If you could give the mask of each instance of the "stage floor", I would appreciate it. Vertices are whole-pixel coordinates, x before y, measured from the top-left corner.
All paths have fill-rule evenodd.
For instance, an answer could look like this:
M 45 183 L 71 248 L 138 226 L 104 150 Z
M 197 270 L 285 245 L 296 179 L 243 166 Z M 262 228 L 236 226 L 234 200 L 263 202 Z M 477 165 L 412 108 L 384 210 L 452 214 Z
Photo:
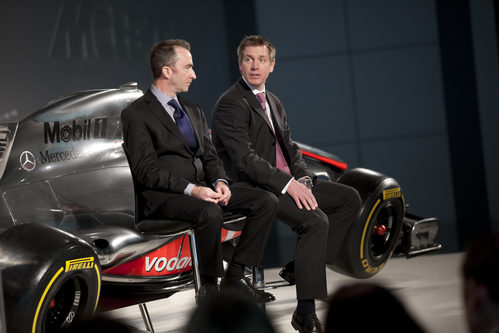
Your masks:
M 380 273 L 367 281 L 379 283 L 390 289 L 403 303 L 416 320 L 425 328 L 427 333 L 463 333 L 468 332 L 465 321 L 460 273 L 460 267 L 463 255 L 461 252 L 460 253 L 442 254 L 425 255 L 407 260 L 401 257 L 393 258 L 389 261 Z M 148 308 L 156 333 L 163 332 L 181 332 L 195 307 L 193 290 L 188 290 L 174 295 L 169 298 L 148 303 Z M 295 332 L 290 323 L 292 314 L 296 305 L 294 285 L 271 290 L 277 300 L 267 305 L 266 310 L 275 328 L 278 333 Z M 131 326 L 144 330 L 144 326 L 138 306 L 132 306 L 108 312 L 115 318 L 118 318 Z M 330 270 L 327 274 L 329 292 L 331 293 L 344 284 L 363 281 L 347 277 Z M 278 275 L 279 268 L 265 269 L 265 279 L 269 281 L 280 279 Z M 327 303 L 317 302 L 318 316 L 324 319 L 327 309 Z

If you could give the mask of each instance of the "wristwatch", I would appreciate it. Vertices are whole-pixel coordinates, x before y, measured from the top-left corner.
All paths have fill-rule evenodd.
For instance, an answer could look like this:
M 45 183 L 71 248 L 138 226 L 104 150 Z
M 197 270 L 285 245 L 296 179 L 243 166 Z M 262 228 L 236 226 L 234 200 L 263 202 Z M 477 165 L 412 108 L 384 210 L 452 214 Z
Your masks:
M 297 180 L 298 182 L 303 184 L 307 186 L 310 190 L 313 186 L 313 183 L 311 178 L 309 176 L 305 176 Z

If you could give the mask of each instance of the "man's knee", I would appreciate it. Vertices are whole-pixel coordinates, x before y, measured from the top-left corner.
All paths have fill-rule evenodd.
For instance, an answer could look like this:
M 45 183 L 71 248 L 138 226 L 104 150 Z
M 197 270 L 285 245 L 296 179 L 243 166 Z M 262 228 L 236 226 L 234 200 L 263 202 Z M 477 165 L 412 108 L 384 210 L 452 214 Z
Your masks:
M 263 189 L 253 188 L 248 192 L 246 194 L 248 204 L 244 206 L 250 211 L 245 213 L 248 215 L 275 214 L 279 207 L 279 200 L 277 196 L 271 192 Z
M 302 222 L 296 229 L 295 232 L 300 235 L 307 234 L 322 234 L 327 235 L 329 226 L 329 221 L 327 216 L 321 209 L 316 209 L 315 211 L 311 212 L 310 217 Z
M 198 228 L 215 227 L 217 228 L 222 225 L 223 221 L 223 212 L 219 205 L 209 203 L 201 211 L 198 218 L 198 221 L 196 221 L 196 225 Z
M 271 210 L 275 212 L 278 210 L 279 204 L 279 200 L 277 196 L 271 192 L 270 191 L 262 190 L 262 192 L 260 196 L 259 197 L 259 202 L 262 207 Z
M 353 214 L 357 213 L 360 209 L 362 204 L 362 200 L 360 195 L 358 191 L 353 187 L 344 184 L 334 183 L 330 189 L 330 193 L 334 193 L 334 194 L 338 200 L 337 202 L 338 206 L 337 207 L 338 209 L 347 210 Z

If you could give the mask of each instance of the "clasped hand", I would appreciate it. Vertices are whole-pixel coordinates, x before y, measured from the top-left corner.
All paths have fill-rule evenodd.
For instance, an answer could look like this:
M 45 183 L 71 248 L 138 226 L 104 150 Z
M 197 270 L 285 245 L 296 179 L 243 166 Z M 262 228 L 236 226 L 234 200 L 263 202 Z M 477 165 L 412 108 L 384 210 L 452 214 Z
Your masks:
M 191 195 L 199 199 L 211 202 L 225 206 L 227 205 L 229 201 L 231 196 L 231 192 L 229 188 L 225 182 L 219 181 L 216 185 L 214 190 L 208 187 L 202 186 L 194 186 L 192 190 Z

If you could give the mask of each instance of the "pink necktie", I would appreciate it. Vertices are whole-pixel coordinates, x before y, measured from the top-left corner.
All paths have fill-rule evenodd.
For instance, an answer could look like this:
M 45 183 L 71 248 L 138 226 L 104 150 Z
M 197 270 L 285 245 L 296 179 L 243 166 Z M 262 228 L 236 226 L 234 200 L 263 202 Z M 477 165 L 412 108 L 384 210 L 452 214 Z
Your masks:
M 281 147 L 277 138 L 275 135 L 275 131 L 274 130 L 274 134 L 276 142 L 276 167 L 281 170 L 289 174 L 291 174 L 288 164 L 283 154 Z M 257 93 L 256 96 L 269 120 L 272 124 L 272 122 L 270 118 L 270 114 L 266 112 L 266 102 L 265 93 L 263 92 L 261 93 Z

